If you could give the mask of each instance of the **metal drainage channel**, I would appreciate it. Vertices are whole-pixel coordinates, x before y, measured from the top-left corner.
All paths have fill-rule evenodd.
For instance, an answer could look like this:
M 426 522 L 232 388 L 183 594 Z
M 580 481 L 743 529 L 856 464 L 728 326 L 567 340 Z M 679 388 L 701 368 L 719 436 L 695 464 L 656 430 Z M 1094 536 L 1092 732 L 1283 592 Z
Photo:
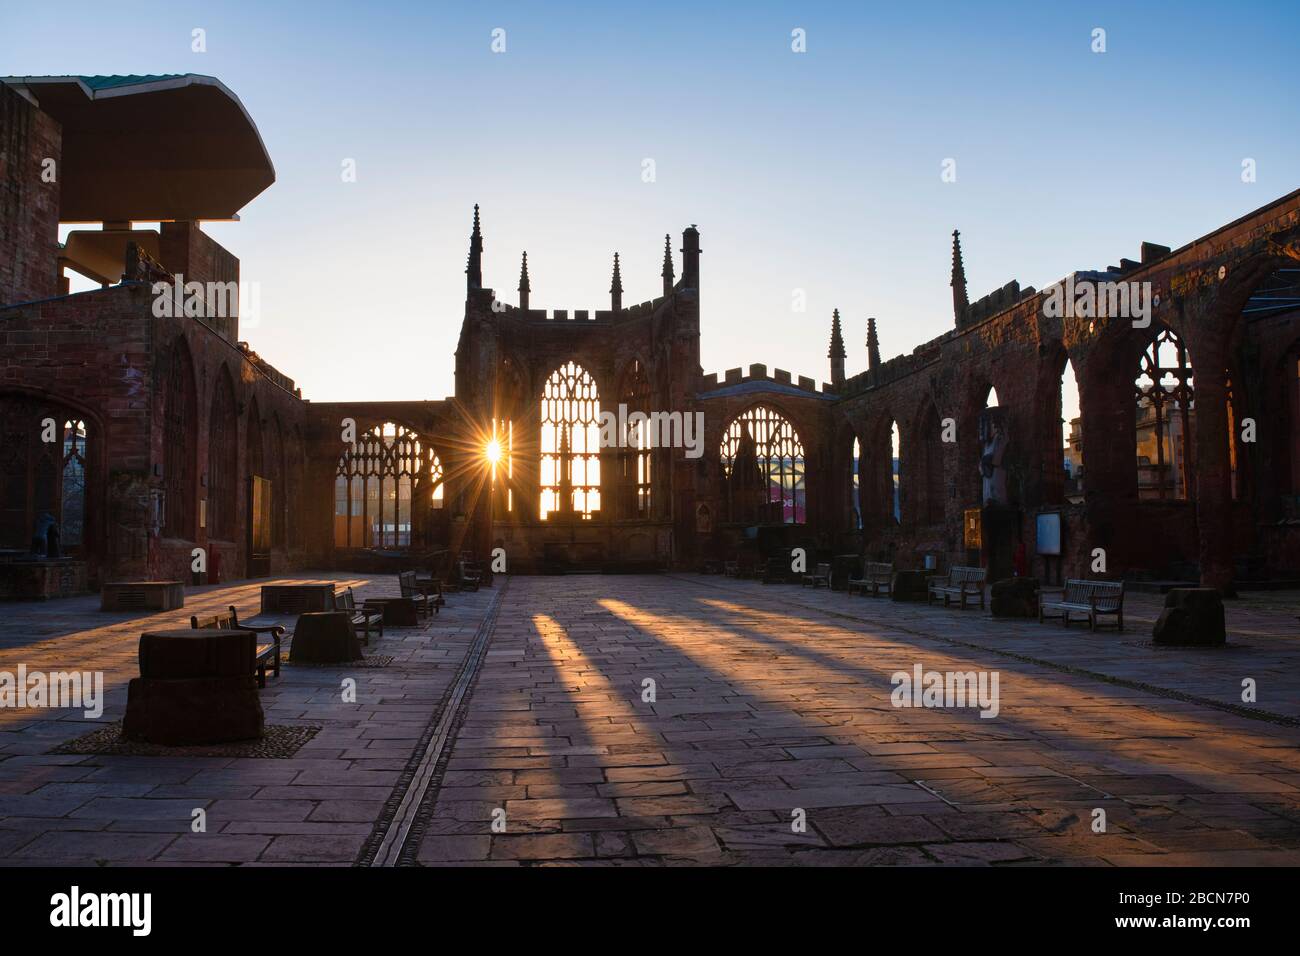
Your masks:
M 386 804 L 373 832 L 362 849 L 355 865 L 382 867 L 412 864 L 417 850 L 421 828 L 414 829 L 421 807 L 440 776 L 439 767 L 466 705 L 468 693 L 480 668 L 492 636 L 502 599 L 508 588 L 509 579 L 503 576 L 501 585 L 495 592 L 451 687 L 423 736 L 420 744 Z

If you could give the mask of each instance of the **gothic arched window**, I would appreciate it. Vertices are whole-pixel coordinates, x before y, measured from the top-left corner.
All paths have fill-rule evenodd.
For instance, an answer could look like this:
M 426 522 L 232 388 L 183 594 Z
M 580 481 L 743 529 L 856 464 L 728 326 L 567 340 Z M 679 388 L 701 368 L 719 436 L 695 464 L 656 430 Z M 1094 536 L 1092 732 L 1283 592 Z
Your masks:
M 622 517 L 635 518 L 647 518 L 651 516 L 652 496 L 652 450 L 654 446 L 649 420 L 639 419 L 630 423 L 619 447 L 619 481 L 622 500 Z M 634 360 L 625 375 L 619 403 L 626 408 L 629 418 L 634 411 L 647 415 L 651 410 L 650 386 L 640 361 Z
M 196 408 L 197 402 L 193 370 L 188 349 L 183 339 L 177 339 L 166 374 L 163 395 L 164 449 L 164 533 L 167 537 L 192 539 L 194 535 L 194 501 L 197 422 Z
M 500 508 L 507 512 L 513 512 L 514 449 L 513 421 L 509 419 L 494 419 L 492 423 L 492 431 L 488 442 L 490 475 L 489 479 L 493 494 L 497 495 Z
M 596 382 L 582 367 L 573 362 L 568 362 L 555 371 L 546 382 L 541 401 L 540 428 L 540 516 L 544 521 L 551 513 L 576 514 L 588 519 L 601 508 L 600 439 L 600 405 Z
M 224 367 L 218 373 L 210 412 L 209 431 L 209 453 L 207 483 L 207 525 L 209 538 L 221 540 L 235 540 L 238 493 L 237 428 L 237 413 L 232 383 Z
M 283 431 L 278 414 L 272 420 L 268 450 L 268 470 L 272 483 L 273 510 L 272 525 L 272 544 L 279 549 L 285 547 L 287 538 L 287 524 L 286 517 L 288 496 L 286 481 L 287 471 L 285 459 Z
M 862 476 L 861 472 L 862 452 L 862 445 L 856 433 L 853 437 L 850 466 L 851 472 L 851 498 L 850 502 L 851 514 L 851 530 L 863 530 L 862 504 Z
M 805 483 L 805 453 L 797 432 L 779 412 L 759 404 L 736 417 L 725 431 L 719 450 L 725 474 L 726 496 L 731 521 L 762 524 L 802 524 L 806 522 Z
M 419 543 L 416 525 L 427 521 L 430 508 L 441 508 L 443 496 L 443 467 L 435 451 L 414 432 L 393 422 L 386 422 L 367 431 L 340 456 L 336 472 L 335 491 L 335 546 L 339 548 L 407 548 Z
M 86 544 L 88 433 L 86 423 L 74 412 L 23 396 L 0 397 L 0 548 L 28 551 L 39 541 L 41 554 L 51 545 L 50 529 L 53 524 L 59 550 L 75 553 Z
M 1190 483 L 1193 476 L 1194 389 L 1192 368 L 1185 345 L 1173 331 L 1165 329 L 1156 335 L 1140 356 L 1138 376 L 1135 381 L 1136 405 L 1136 447 L 1139 499 L 1188 499 Z
M 83 544 L 84 530 L 86 487 L 86 443 L 87 435 L 85 422 L 81 420 L 64 421 L 63 430 L 62 467 L 60 497 L 61 542 L 64 547 L 73 548 Z
M 924 495 L 914 512 L 915 518 L 919 523 L 932 525 L 943 523 L 945 516 L 944 485 L 944 443 L 942 439 L 942 424 L 935 406 L 930 402 L 921 419 L 916 446 L 919 460 L 914 463 L 919 466 L 921 482 L 916 483 L 913 470 L 908 477 L 914 482 L 913 501 L 918 490 Z

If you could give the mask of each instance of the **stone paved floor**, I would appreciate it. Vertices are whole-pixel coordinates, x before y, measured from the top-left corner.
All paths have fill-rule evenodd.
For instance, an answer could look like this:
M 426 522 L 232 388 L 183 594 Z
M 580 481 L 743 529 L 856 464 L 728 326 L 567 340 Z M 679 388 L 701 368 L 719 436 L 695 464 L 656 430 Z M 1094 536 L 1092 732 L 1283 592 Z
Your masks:
M 315 724 L 322 730 L 290 759 L 48 755 L 49 748 L 123 716 L 128 679 L 137 675 L 136 648 L 141 630 L 188 626 L 190 614 L 212 613 L 234 603 L 245 622 L 293 624 L 293 617 L 258 616 L 261 584 L 291 579 L 268 580 L 188 589 L 185 609 L 151 615 L 99 612 L 97 597 L 0 606 L 0 669 L 14 674 L 20 661 L 30 670 L 97 669 L 105 671 L 106 709 L 100 721 L 85 720 L 82 711 L 0 710 L 0 864 L 190 863 L 351 864 L 470 644 L 492 592 L 449 596 L 449 607 L 419 628 L 388 629 L 383 639 L 373 637 L 366 653 L 394 656 L 389 667 L 356 669 L 289 666 L 261 692 L 267 724 Z M 298 580 L 353 585 L 357 598 L 396 592 L 395 579 L 323 574 Z M 348 676 L 357 680 L 356 703 L 343 703 L 340 683 Z M 190 832 L 193 809 L 207 811 L 207 833 Z
M 1171 652 L 1144 646 L 1140 617 L 1154 617 L 1155 599 L 1135 601 L 1134 633 L 1103 635 L 856 597 L 716 578 L 575 577 L 514 579 L 438 795 L 435 816 L 420 852 L 421 861 L 601 861 L 633 863 L 984 864 L 1300 864 L 1300 730 L 1120 686 L 1067 669 L 1082 666 L 1227 700 L 1245 662 L 1269 707 L 1291 714 L 1300 698 L 1300 638 L 1285 594 L 1231 613 L 1249 633 L 1250 650 Z M 994 720 L 967 710 L 897 709 L 890 704 L 890 676 L 919 662 L 930 671 L 998 670 L 1002 709 Z M 1093 810 L 1107 812 L 1106 833 L 1092 833 Z M 494 811 L 504 811 L 505 833 L 489 832 Z M 645 679 L 655 681 L 655 703 L 642 701 Z M 796 810 L 807 826 L 794 832 Z
M 623 864 L 1300 864 L 1300 594 L 1251 595 L 1228 610 L 1233 648 L 1202 651 L 1155 649 L 1148 638 L 1159 599 L 1131 595 L 1130 631 L 1098 633 L 783 586 L 699 576 L 512 578 L 445 762 L 428 798 L 433 809 L 417 853 L 422 864 L 618 863 Z M 464 658 L 496 590 L 456 596 L 430 626 L 394 630 L 367 650 L 396 658 L 385 669 L 289 668 L 262 693 L 269 723 L 318 723 L 322 731 L 291 759 L 55 756 L 48 749 L 97 725 L 76 712 L 0 710 L 0 863 L 349 864 L 358 853 Z M 100 613 L 94 599 L 4 606 L 0 624 L 0 670 L 94 668 L 106 671 L 109 721 L 121 716 L 139 632 L 234 603 L 244 615 L 256 612 L 258 584 L 191 589 L 185 611 L 150 616 Z M 894 708 L 890 676 L 918 664 L 935 671 L 998 671 L 1000 695 L 998 717 L 983 720 L 970 708 Z M 359 596 L 391 590 L 391 580 L 319 576 L 355 586 Z M 338 689 L 343 676 L 358 680 L 358 704 L 343 704 Z M 194 807 L 208 812 L 208 834 L 189 832 Z M 1240 703 L 1244 677 L 1257 681 L 1258 703 Z M 1106 833 L 1091 830 L 1096 808 L 1106 811 Z M 1254 708 L 1275 720 L 1251 719 L 1231 708 Z

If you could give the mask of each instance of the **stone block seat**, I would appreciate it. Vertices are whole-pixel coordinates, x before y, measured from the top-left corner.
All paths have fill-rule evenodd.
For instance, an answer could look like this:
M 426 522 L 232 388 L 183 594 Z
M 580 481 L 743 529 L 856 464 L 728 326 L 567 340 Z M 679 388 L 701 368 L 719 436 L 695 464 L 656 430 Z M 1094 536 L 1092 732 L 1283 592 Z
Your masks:
M 345 663 L 361 660 L 364 656 L 352 621 L 353 613 L 348 611 L 320 611 L 301 614 L 295 626 L 289 659 L 292 663 Z
M 378 612 L 382 625 L 392 627 L 415 627 L 419 625 L 420 616 L 415 600 L 408 597 L 379 597 L 377 598 L 367 598 L 363 601 L 362 610 L 369 612 Z
M 258 639 L 253 631 L 209 628 L 150 631 L 141 635 L 138 649 L 140 676 L 129 681 L 127 707 L 122 730 L 126 738 L 164 745 L 191 745 L 212 744 L 260 738 L 264 732 L 264 715 L 253 675 Z
M 928 571 L 917 569 L 901 569 L 895 571 L 892 577 L 889 595 L 891 600 L 897 602 L 915 602 L 928 601 Z
M 105 583 L 101 590 L 101 611 L 130 611 L 141 610 L 164 611 L 183 607 L 185 599 L 184 584 L 179 581 L 122 581 Z
M 281 625 L 258 626 L 241 624 L 238 619 L 238 612 L 234 606 L 229 606 L 227 611 L 203 617 L 191 616 L 191 628 L 195 630 L 205 630 L 209 629 L 244 632 L 256 635 L 266 632 L 270 637 L 270 643 L 256 643 L 253 659 L 253 668 L 257 673 L 259 687 L 266 687 L 266 672 L 269 667 L 276 677 L 280 677 L 281 657 L 281 637 L 286 629 Z
M 263 585 L 261 589 L 261 613 L 299 614 L 312 611 L 335 611 L 335 586 L 331 583 L 301 583 L 291 584 Z
M 1172 588 L 1165 596 L 1165 607 L 1153 628 L 1153 642 L 1162 645 L 1200 646 L 1223 646 L 1226 642 L 1225 613 L 1221 594 L 1216 588 Z
M 994 582 L 990 587 L 990 612 L 993 617 L 1033 618 L 1040 613 L 1040 590 L 1038 578 L 1024 576 L 1014 576 Z

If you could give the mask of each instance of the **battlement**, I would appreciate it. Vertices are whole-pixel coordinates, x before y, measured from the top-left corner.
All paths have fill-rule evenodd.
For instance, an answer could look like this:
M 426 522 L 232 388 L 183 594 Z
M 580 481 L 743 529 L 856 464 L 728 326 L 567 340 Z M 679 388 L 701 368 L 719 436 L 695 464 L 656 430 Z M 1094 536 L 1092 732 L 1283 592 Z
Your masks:
M 840 394 L 845 397 L 855 395 L 906 377 L 938 360 L 942 343 L 956 334 L 949 332 L 941 336 L 918 346 L 910 353 L 900 355 L 883 362 L 877 367 L 847 378 Z
M 1022 290 L 1017 280 L 1012 280 L 1002 287 L 976 301 L 968 305 L 959 324 L 961 329 L 979 322 L 1003 311 L 1036 294 L 1036 290 L 1031 286 Z
M 634 320 L 653 314 L 668 301 L 667 297 L 659 297 L 648 301 L 629 306 L 617 311 L 606 309 L 521 309 L 514 305 L 504 304 L 503 313 L 525 322 L 573 322 L 613 324 Z
M 814 379 L 803 376 L 794 377 L 788 370 L 775 368 L 769 376 L 766 364 L 755 363 L 750 365 L 747 374 L 743 368 L 728 369 L 723 373 L 711 373 L 702 377 L 701 394 L 745 384 L 758 385 L 770 384 L 782 390 L 788 389 L 807 393 L 820 398 L 834 397 L 835 391 L 832 384 L 823 382 L 819 392 L 817 383 Z

